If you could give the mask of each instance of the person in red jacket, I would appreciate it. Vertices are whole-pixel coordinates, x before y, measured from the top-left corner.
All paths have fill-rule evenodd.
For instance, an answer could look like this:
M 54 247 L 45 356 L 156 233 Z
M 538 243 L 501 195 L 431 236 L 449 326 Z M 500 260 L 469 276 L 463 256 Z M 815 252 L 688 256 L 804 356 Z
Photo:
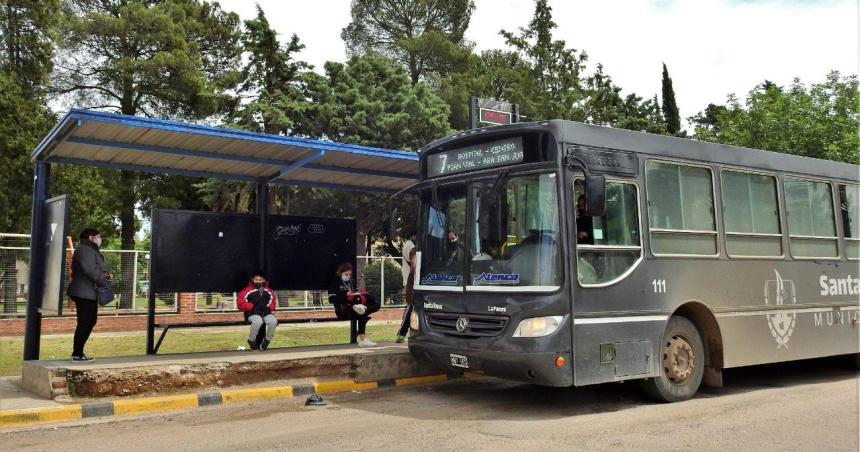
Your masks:
M 251 350 L 266 350 L 271 342 L 278 323 L 273 313 L 276 307 L 277 298 L 275 292 L 270 288 L 264 272 L 260 271 L 255 271 L 246 287 L 240 291 L 237 297 L 237 308 L 244 313 L 245 319 L 251 324 L 248 339 Z M 257 338 L 264 322 L 266 326 L 265 337 L 258 345 Z

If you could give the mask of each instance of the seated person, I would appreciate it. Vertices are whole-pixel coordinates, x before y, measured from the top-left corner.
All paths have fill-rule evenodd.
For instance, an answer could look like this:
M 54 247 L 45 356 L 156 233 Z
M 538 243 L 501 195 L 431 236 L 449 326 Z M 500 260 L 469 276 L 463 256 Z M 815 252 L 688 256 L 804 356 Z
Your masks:
M 358 342 L 359 347 L 372 347 L 378 345 L 366 337 L 366 325 L 370 318 L 370 314 L 378 311 L 380 306 L 373 296 L 368 293 L 363 289 L 355 290 L 352 265 L 348 263 L 343 263 L 337 268 L 336 277 L 329 290 L 329 302 L 334 304 L 337 317 L 341 319 L 356 320 L 357 324 Z
M 276 307 L 277 299 L 274 291 L 270 289 L 264 271 L 255 271 L 246 287 L 240 291 L 237 297 L 237 308 L 244 313 L 245 319 L 251 324 L 248 339 L 251 350 L 266 350 L 273 338 L 274 333 L 278 323 L 273 313 Z M 264 339 L 258 344 L 257 337 L 264 322 L 266 326 Z

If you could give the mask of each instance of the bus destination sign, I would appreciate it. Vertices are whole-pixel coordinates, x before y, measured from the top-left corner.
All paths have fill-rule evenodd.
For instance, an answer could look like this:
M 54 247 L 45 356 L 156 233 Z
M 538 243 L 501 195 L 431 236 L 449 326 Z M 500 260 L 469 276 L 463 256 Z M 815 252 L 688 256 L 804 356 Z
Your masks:
M 512 113 L 510 112 L 487 109 L 482 108 L 479 109 L 480 115 L 480 122 L 495 125 L 506 125 L 512 123 Z
M 433 177 L 513 164 L 522 163 L 524 159 L 523 137 L 513 137 L 442 152 L 428 156 L 427 161 L 427 177 Z

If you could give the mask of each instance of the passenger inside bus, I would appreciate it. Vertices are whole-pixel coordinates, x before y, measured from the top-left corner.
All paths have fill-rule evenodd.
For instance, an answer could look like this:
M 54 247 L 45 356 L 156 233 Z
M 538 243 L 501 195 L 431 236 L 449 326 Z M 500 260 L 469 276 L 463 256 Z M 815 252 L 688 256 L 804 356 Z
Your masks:
M 585 215 L 586 202 L 585 195 L 583 194 L 578 197 L 576 209 L 577 211 L 576 225 L 577 233 L 577 243 L 580 244 L 594 245 L 594 241 L 593 218 Z

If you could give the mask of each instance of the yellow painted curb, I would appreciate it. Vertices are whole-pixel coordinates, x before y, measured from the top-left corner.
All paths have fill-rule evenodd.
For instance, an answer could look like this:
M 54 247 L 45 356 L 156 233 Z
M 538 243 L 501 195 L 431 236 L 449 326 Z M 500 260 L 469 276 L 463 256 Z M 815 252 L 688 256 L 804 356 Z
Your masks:
M 432 375 L 413 377 L 407 377 L 395 379 L 395 386 L 402 386 L 420 384 L 434 383 L 439 382 L 444 382 L 448 380 L 447 375 L 443 374 L 436 375 Z
M 361 383 L 350 380 L 336 380 L 334 381 L 327 381 L 314 383 L 314 388 L 316 392 L 322 394 L 327 393 L 346 392 L 354 390 L 358 391 L 375 389 L 379 386 L 376 381 Z
M 0 411 L 0 428 L 14 427 L 31 424 L 77 420 L 82 418 L 82 409 L 80 404 L 64 406 L 29 409 Z
M 159 411 L 177 410 L 181 409 L 194 408 L 198 406 L 198 398 L 197 394 L 186 394 L 182 395 L 154 397 L 138 399 L 122 400 L 114 400 L 114 415 L 141 413 Z
M 291 386 L 282 386 L 280 387 L 272 387 L 254 388 L 230 390 L 220 390 L 222 402 L 225 404 L 243 401 L 264 400 L 265 399 L 293 397 L 293 390 Z

